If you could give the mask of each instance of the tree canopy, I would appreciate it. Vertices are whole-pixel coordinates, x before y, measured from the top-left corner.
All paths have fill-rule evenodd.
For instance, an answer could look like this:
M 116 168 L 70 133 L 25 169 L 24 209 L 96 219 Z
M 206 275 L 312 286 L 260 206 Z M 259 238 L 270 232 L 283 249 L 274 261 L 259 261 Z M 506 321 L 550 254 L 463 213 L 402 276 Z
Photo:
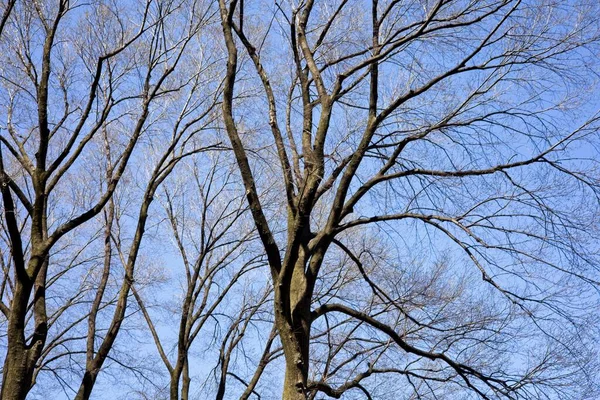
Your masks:
M 597 96 L 600 73 L 600 4 L 593 0 L 303 0 L 299 1 L 199 0 L 67 0 L 31 1 L 9 0 L 0 3 L 0 164 L 1 218 L 0 344 L 3 360 L 1 398 L 254 399 L 588 399 L 600 396 L 598 369 L 600 290 L 600 103 Z

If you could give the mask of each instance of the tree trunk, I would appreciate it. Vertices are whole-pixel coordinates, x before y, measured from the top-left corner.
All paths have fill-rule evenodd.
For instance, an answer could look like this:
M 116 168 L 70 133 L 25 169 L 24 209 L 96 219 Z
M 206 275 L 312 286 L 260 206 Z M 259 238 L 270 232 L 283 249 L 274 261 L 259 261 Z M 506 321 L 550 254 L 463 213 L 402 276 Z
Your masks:
M 85 373 L 78 391 L 74 399 L 75 400 L 85 400 L 89 399 L 97 377 L 97 372 L 93 371 L 88 368 Z
M 23 342 L 15 345 L 15 339 L 11 340 L 9 335 L 9 344 L 5 362 L 4 364 L 2 390 L 0 398 L 6 400 L 24 400 L 32 385 L 33 369 L 30 364 L 30 360 L 28 352 Z
M 127 270 L 124 278 L 124 282 L 121 288 L 111 324 L 105 335 L 105 337 L 94 358 L 86 363 L 86 370 L 77 395 L 76 400 L 87 400 L 91 395 L 98 374 L 107 358 L 110 351 L 117 337 L 121 325 L 125 317 L 125 312 L 127 308 L 128 296 L 133 279 L 132 276 L 132 270 Z
M 27 306 L 27 301 L 31 292 L 31 286 L 26 287 L 19 281 L 17 281 L 15 295 L 13 299 L 11 313 L 8 325 L 7 336 L 7 350 L 3 372 L 2 389 L 0 398 L 6 400 L 24 400 L 32 386 L 34 367 L 36 358 L 32 356 L 32 352 L 39 351 L 40 342 L 33 341 L 32 346 L 28 346 L 25 341 L 25 317 Z
M 188 361 L 186 356 L 186 360 L 184 364 L 182 380 L 181 399 L 182 400 L 189 400 L 189 392 L 191 379 L 189 375 L 189 366 Z
M 295 306 L 291 314 L 292 318 L 291 321 L 284 317 L 280 310 L 275 309 L 276 315 L 276 321 L 286 361 L 286 368 L 282 398 L 284 400 L 305 400 L 308 394 L 306 389 L 308 376 L 309 364 L 310 312 L 310 307 L 306 308 L 305 301 L 299 301 Z
M 7 351 L 4 366 L 0 399 L 7 400 L 24 400 L 33 385 L 35 366 L 40 356 L 47 337 L 47 327 L 45 313 L 45 286 L 35 287 L 30 277 L 26 277 L 24 270 L 23 275 L 17 279 L 8 322 L 7 333 Z M 29 300 L 34 288 L 35 288 L 33 308 L 35 319 L 35 328 L 29 344 L 26 343 L 25 332 L 25 323 Z M 32 256 L 28 269 L 33 270 L 37 269 L 38 262 L 45 257 L 37 256 Z M 38 271 L 40 279 L 44 280 L 48 261 L 47 257 Z
M 175 366 L 177 367 L 172 371 L 171 375 L 170 386 L 170 400 L 179 400 L 179 386 L 182 370 L 183 369 L 179 366 Z
M 307 375 L 305 370 L 300 366 L 292 362 L 287 362 L 282 396 L 282 400 L 307 400 L 307 395 L 306 391 Z

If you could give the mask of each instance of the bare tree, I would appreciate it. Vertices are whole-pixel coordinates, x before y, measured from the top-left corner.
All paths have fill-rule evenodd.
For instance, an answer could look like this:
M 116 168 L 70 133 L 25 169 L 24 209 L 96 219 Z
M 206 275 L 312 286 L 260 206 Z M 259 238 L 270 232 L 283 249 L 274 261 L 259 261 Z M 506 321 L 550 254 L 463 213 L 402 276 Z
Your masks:
M 598 306 L 598 203 L 597 146 L 598 120 L 592 95 L 598 70 L 598 3 L 586 1 L 502 0 L 466 1 L 308 1 L 267 4 L 219 0 L 222 28 L 228 56 L 223 105 L 224 124 L 241 174 L 250 210 L 269 262 L 275 294 L 274 316 L 286 359 L 283 399 L 311 399 L 319 392 L 338 398 L 354 390 L 369 398 L 386 398 L 374 388 L 383 381 L 391 392 L 411 398 L 547 398 L 594 397 L 594 346 L 589 346 L 589 334 L 594 328 L 591 317 Z M 281 208 L 260 198 L 263 187 L 274 184 L 259 177 L 261 168 L 278 166 Z M 349 243 L 369 231 L 389 244 L 383 257 Z M 263 87 L 261 98 L 252 104 L 238 99 L 236 88 L 252 79 Z M 310 368 L 312 342 L 328 338 L 326 357 L 317 356 L 320 372 Z M 428 242 L 423 261 L 413 268 L 405 254 Z M 430 295 L 401 289 L 411 284 L 411 271 L 423 273 L 413 284 Z M 458 258 L 449 264 L 442 261 L 447 252 Z M 325 267 L 336 259 L 343 260 L 334 270 Z M 355 352 L 344 361 L 335 362 L 336 356 Z M 466 276 L 463 284 L 452 275 Z M 342 289 L 355 286 L 350 296 Z M 345 276 L 346 284 L 335 286 Z
M 575 399 L 599 397 L 596 309 L 600 308 L 598 102 L 594 96 L 600 74 L 600 5 L 594 0 L 321 0 L 263 2 L 178 0 L 6 1 L 0 5 L 0 187 L 3 217 L 0 226 L 0 344 L 5 352 L 1 398 L 24 400 L 36 382 L 55 382 L 69 398 L 88 399 L 101 370 L 128 386 L 120 371 L 134 374 L 131 395 L 147 398 L 229 397 L 303 399 L 323 398 L 430 399 L 438 398 Z M 227 136 L 231 149 L 221 148 L 221 133 Z M 264 384 L 282 378 L 283 386 Z
M 2 311 L 7 319 L 7 351 L 3 367 L 2 399 L 24 399 L 52 349 L 74 339 L 61 337 L 80 322 L 88 321 L 85 375 L 77 398 L 88 398 L 98 373 L 111 349 L 124 317 L 136 259 L 153 196 L 160 184 L 182 158 L 207 149 L 193 138 L 213 106 L 202 110 L 187 103 L 179 120 L 168 119 L 177 124 L 158 158 L 141 200 L 137 225 L 125 267 L 125 276 L 117 297 L 109 302 L 115 305 L 113 318 L 97 349 L 96 344 L 96 316 L 101 307 L 111 261 L 110 232 L 115 209 L 112 203 L 106 215 L 104 272 L 89 313 L 78 317 L 64 330 L 60 330 L 47 347 L 48 330 L 67 309 L 80 302 L 84 290 L 48 315 L 47 288 L 67 272 L 68 268 L 49 277 L 48 271 L 53 269 L 51 258 L 63 239 L 99 214 L 113 195 L 145 134 L 149 134 L 151 127 L 164 120 L 164 111 L 176 94 L 198 83 L 199 69 L 187 69 L 185 77 L 176 72 L 186 49 L 210 15 L 195 1 L 145 1 L 122 4 L 101 1 L 85 4 L 61 0 L 54 2 L 11 2 L 5 9 L 2 21 L 2 78 L 3 120 L 0 165 L 5 230 L 11 262 L 5 264 L 2 288 Z M 92 168 L 86 170 L 94 161 L 105 166 L 105 176 L 94 177 Z M 190 57 L 189 66 L 193 67 L 198 58 Z M 63 356 L 78 353 L 68 350 Z
M 253 289 L 245 280 L 247 274 L 256 274 L 258 269 L 264 266 L 261 252 L 251 253 L 251 242 L 256 240 L 255 233 L 245 216 L 247 208 L 233 178 L 233 169 L 225 164 L 226 156 L 197 157 L 178 175 L 171 178 L 172 183 L 161 196 L 174 244 L 183 268 L 181 293 L 176 294 L 177 302 L 168 307 L 176 318 L 170 324 L 178 327 L 168 333 L 174 340 L 160 336 L 160 321 L 139 292 L 134 289 L 133 293 L 141 310 L 161 359 L 170 375 L 169 394 L 171 399 L 189 399 L 192 376 L 190 376 L 190 353 L 197 338 L 201 339 L 203 334 L 210 338 L 201 341 L 214 341 L 213 332 L 220 326 L 228 326 L 220 350 L 213 348 L 218 353 L 221 374 L 217 398 L 224 398 L 226 378 L 232 354 L 244 335 L 255 314 L 262 309 L 270 290 L 259 286 Z M 251 300 L 255 291 L 263 291 L 255 301 Z M 174 355 L 170 357 L 169 348 L 174 348 Z

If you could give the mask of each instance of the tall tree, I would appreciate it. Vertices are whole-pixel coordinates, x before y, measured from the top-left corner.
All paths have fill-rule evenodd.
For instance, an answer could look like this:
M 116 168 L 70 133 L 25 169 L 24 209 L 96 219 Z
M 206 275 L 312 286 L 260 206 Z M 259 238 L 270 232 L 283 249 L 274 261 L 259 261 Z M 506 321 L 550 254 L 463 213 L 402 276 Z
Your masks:
M 53 2 L 9 2 L 2 17 L 2 132 L 0 138 L 0 175 L 5 229 L 10 261 L 5 263 L 1 310 L 7 320 L 7 349 L 3 369 L 1 398 L 23 400 L 31 388 L 49 350 L 46 344 L 49 328 L 80 296 L 70 299 L 56 311 L 47 305 L 47 289 L 69 269 L 48 276 L 53 267 L 51 257 L 59 253 L 61 241 L 100 213 L 110 200 L 132 161 L 141 141 L 179 92 L 187 90 L 198 71 L 190 67 L 184 77 L 176 72 L 186 49 L 210 15 L 193 2 L 157 1 L 135 1 L 124 3 L 97 1 L 87 4 L 61 0 Z M 98 373 L 114 342 L 124 317 L 133 276 L 133 270 L 152 200 L 158 186 L 182 158 L 206 149 L 192 138 L 212 106 L 204 110 L 196 107 L 192 118 L 181 118 L 163 149 L 154 148 L 159 155 L 140 204 L 138 221 L 111 323 L 100 344 L 96 349 L 96 315 L 102 303 L 105 282 L 99 285 L 90 314 L 76 318 L 75 323 L 88 321 L 87 365 L 78 398 L 88 398 Z M 110 234 L 114 208 L 110 206 L 106 223 L 107 252 L 110 253 Z M 58 331 L 49 346 L 64 345 L 60 337 L 66 331 Z M 93 176 L 95 163 L 105 166 L 103 176 Z M 193 57 L 188 66 L 200 66 Z M 185 107 L 180 110 L 185 117 L 190 117 Z
M 223 101 L 223 120 L 243 181 L 249 207 L 269 262 L 274 290 L 274 316 L 285 356 L 284 400 L 314 398 L 318 391 L 337 398 L 354 389 L 376 399 L 374 382 L 384 382 L 395 398 L 407 388 L 406 398 L 463 398 L 471 395 L 487 398 L 594 397 L 593 351 L 587 340 L 595 325 L 590 317 L 598 307 L 598 116 L 594 108 L 600 31 L 598 2 L 537 0 L 313 1 L 264 3 L 219 0 L 221 23 L 228 56 Z M 324 367 L 311 369 L 312 338 L 331 337 Z M 262 87 L 261 100 L 250 104 L 237 98 L 241 81 L 246 91 L 251 79 Z M 387 247 L 383 256 L 356 244 L 356 237 L 376 234 Z M 331 264 L 337 265 L 338 276 L 360 281 L 349 294 L 331 278 Z M 330 361 L 345 354 L 353 343 L 378 343 L 335 365 Z M 281 208 L 260 197 L 266 184 L 281 190 Z M 261 176 L 261 169 L 277 166 L 278 184 Z M 405 291 L 410 279 L 425 292 Z M 389 356 L 396 365 L 380 366 Z M 418 254 L 424 258 L 419 262 L 408 262 Z M 417 251 L 424 241 L 428 252 Z M 454 254 L 446 263 L 444 253 Z
M 227 327 L 220 350 L 215 344 L 212 349 L 219 361 L 220 376 L 216 398 L 223 398 L 232 355 L 242 339 L 249 324 L 256 323 L 253 318 L 260 310 L 264 314 L 264 304 L 270 291 L 258 282 L 252 287 L 250 278 L 245 277 L 265 266 L 261 251 L 250 251 L 257 248 L 250 243 L 256 240 L 254 229 L 245 216 L 247 208 L 234 180 L 235 172 L 225 161 L 229 156 L 206 156 L 190 162 L 181 174 L 171 177 L 171 185 L 165 188 L 161 197 L 176 252 L 184 271 L 177 274 L 183 282 L 181 292 L 177 294 L 178 303 L 169 302 L 161 308 L 168 307 L 175 318 L 169 318 L 174 328 L 160 334 L 161 321 L 149 305 L 153 303 L 160 305 L 160 300 L 148 302 L 143 292 L 134 289 L 133 293 L 148 326 L 160 357 L 169 375 L 169 399 L 190 399 L 191 376 L 195 371 L 192 353 L 196 342 L 218 340 L 216 324 Z M 173 356 L 169 356 L 169 348 L 175 348 Z M 208 364 L 208 356 L 203 361 Z M 209 338 L 203 340 L 203 334 Z

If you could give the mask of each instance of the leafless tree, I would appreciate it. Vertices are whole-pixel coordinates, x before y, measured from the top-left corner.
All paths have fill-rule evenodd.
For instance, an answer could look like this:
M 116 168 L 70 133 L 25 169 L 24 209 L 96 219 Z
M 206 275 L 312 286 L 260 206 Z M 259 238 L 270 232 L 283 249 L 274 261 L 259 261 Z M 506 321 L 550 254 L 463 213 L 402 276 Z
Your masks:
M 356 395 L 369 398 L 589 398 L 598 395 L 590 334 L 597 326 L 592 317 L 598 308 L 598 115 L 594 109 L 600 31 L 598 2 L 537 0 L 313 1 L 265 3 L 219 0 L 222 28 L 228 56 L 223 105 L 224 123 L 241 175 L 250 209 L 269 263 L 274 289 L 274 317 L 286 360 L 283 399 L 312 399 L 320 392 L 335 398 Z M 261 191 L 274 180 L 261 178 L 261 169 L 277 167 L 281 207 L 261 199 Z M 362 236 L 377 236 L 387 249 L 381 255 L 354 242 Z M 253 82 L 262 86 L 262 95 L 253 104 L 238 97 Z
M 593 0 L 303 0 L 299 1 L 95 0 L 5 1 L 0 5 L 0 190 L 2 197 L 0 244 L 0 345 L 4 351 L 1 399 L 23 399 L 52 381 L 69 397 L 88 399 L 101 370 L 129 386 L 121 370 L 136 377 L 129 395 L 144 398 L 252 398 L 317 399 L 321 397 L 383 399 L 585 399 L 599 397 L 598 352 L 600 185 L 597 90 L 600 73 L 600 4 Z
M 4 215 L 3 226 L 7 238 L 2 286 L 2 311 L 7 320 L 7 350 L 3 368 L 2 399 L 25 399 L 47 357 L 55 358 L 51 351 L 78 337 L 62 337 L 74 326 L 86 320 L 88 324 L 85 372 L 77 398 L 88 398 L 98 373 L 109 353 L 124 318 L 136 260 L 153 196 L 160 184 L 182 158 L 207 149 L 195 137 L 215 103 L 209 96 L 198 102 L 196 97 L 186 103 L 185 92 L 192 94 L 201 83 L 202 60 L 193 53 L 185 53 L 186 48 L 199 49 L 191 44 L 211 13 L 195 1 L 147 1 L 120 3 L 105 0 L 88 3 L 61 0 L 54 2 L 11 2 L 5 7 L 2 22 L 2 126 L 0 167 Z M 78 316 L 47 343 L 49 329 L 66 310 L 81 302 L 87 291 L 81 290 L 58 307 L 48 306 L 47 290 L 68 271 L 52 264 L 51 256 L 58 254 L 65 237 L 76 235 L 78 228 L 100 214 L 112 197 L 142 142 L 152 143 L 152 129 L 166 121 L 175 124 L 162 147 L 156 147 L 156 161 L 140 202 L 137 222 L 125 264 L 125 274 L 117 296 L 107 304 L 114 304 L 113 317 L 97 348 L 96 316 L 105 303 L 103 299 L 111 263 L 110 235 L 115 211 L 112 201 L 105 216 L 105 261 L 101 279 L 89 312 Z M 179 119 L 165 118 L 165 114 L 174 110 L 173 104 L 184 104 Z M 94 176 L 93 164 L 105 166 L 103 176 Z M 187 64 L 185 75 L 178 73 L 179 64 Z M 67 350 L 62 356 L 71 356 L 78 351 Z M 79 262 L 76 254 L 73 263 Z
M 195 341 L 207 332 L 208 339 L 201 342 L 214 341 L 214 334 L 219 326 L 229 326 L 224 334 L 220 350 L 213 346 L 218 358 L 220 375 L 216 398 L 223 398 L 231 357 L 257 312 L 261 311 L 271 290 L 260 286 L 262 279 L 257 282 L 258 288 L 252 288 L 246 276 L 259 273 L 258 269 L 264 266 L 261 252 L 252 253 L 251 242 L 256 240 L 255 233 L 245 217 L 247 210 L 237 184 L 233 180 L 234 170 L 224 162 L 225 156 L 197 157 L 179 174 L 169 179 L 177 181 L 167 187 L 161 197 L 174 244 L 183 268 L 181 292 L 175 294 L 176 301 L 167 302 L 173 316 L 167 322 L 159 320 L 140 293 L 134 289 L 133 293 L 141 310 L 161 359 L 170 375 L 169 394 L 171 399 L 189 399 L 191 382 L 190 369 L 190 355 Z M 160 322 L 178 327 L 169 331 L 166 338 L 160 334 Z M 256 300 L 252 300 L 257 290 L 262 292 Z M 169 353 L 171 348 L 175 349 L 172 358 Z M 157 299 L 152 302 L 159 306 L 161 302 Z

